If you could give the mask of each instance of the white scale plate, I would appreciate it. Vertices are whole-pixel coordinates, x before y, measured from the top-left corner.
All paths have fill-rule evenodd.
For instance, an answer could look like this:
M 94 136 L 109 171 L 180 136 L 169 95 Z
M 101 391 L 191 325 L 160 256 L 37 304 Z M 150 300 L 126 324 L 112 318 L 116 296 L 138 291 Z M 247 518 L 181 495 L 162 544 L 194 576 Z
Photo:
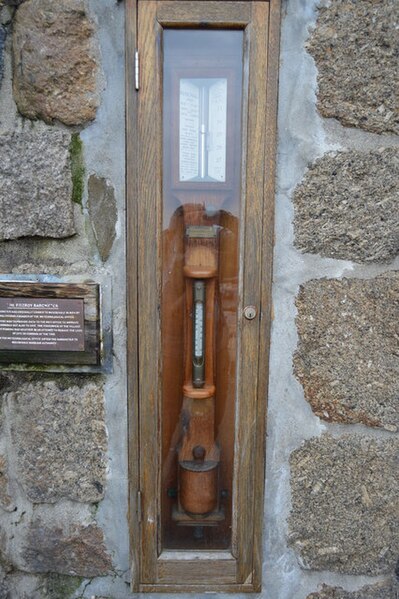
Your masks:
M 201 180 L 201 167 L 200 134 L 201 124 L 205 123 L 207 131 L 207 175 L 204 180 L 208 181 L 212 180 L 225 183 L 226 177 L 226 137 L 227 115 L 227 78 L 211 78 L 209 79 L 180 79 L 179 109 L 179 181 Z M 207 92 L 207 98 L 206 115 L 201 114 L 201 90 L 204 86 Z

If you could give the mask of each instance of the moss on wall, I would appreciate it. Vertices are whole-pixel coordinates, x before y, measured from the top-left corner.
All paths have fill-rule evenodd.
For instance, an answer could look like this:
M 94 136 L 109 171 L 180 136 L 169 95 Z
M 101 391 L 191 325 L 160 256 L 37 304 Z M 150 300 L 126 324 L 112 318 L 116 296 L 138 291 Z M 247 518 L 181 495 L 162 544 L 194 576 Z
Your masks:
M 68 599 L 72 596 L 82 583 L 83 579 L 82 577 L 69 576 L 52 573 L 46 576 L 44 586 L 45 597 L 48 599 Z
M 72 184 L 73 184 L 72 193 L 72 200 L 76 203 L 82 205 L 82 201 L 84 185 L 84 180 L 85 170 L 83 158 L 83 144 L 78 133 L 72 133 L 71 140 L 69 148 L 71 164 Z

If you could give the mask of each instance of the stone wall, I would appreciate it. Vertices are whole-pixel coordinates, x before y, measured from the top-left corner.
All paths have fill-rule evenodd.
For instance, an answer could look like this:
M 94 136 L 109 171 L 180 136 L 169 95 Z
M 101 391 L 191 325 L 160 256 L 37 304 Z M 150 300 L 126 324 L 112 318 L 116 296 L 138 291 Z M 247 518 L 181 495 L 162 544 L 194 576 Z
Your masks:
M 346 599 L 396 598 L 399 593 L 398 569 L 399 545 L 398 509 L 399 417 L 399 346 L 398 327 L 399 305 L 399 181 L 398 92 L 395 62 L 399 52 L 397 3 L 393 0 L 334 0 L 323 2 L 284 2 L 280 83 L 279 143 L 273 334 L 270 383 L 266 520 L 266 585 L 269 571 L 269 598 Z
M 395 571 L 399 551 L 397 464 L 398 460 L 399 302 L 399 221 L 398 198 L 399 151 L 396 65 L 398 50 L 396 0 L 283 0 L 282 21 L 274 283 L 274 317 L 271 348 L 266 477 L 264 599 L 396 599 L 399 590 Z M 131 598 L 127 513 L 127 440 L 125 348 L 124 67 L 124 5 L 113 0 L 0 0 L 0 274 L 35 274 L 110 281 L 114 340 L 114 373 L 105 375 L 0 372 L 0 599 L 59 599 L 90 597 Z
M 124 36 L 124 6 L 111 1 L 68 0 L 60 3 L 49 0 L 0 1 L 0 274 L 33 275 L 93 280 L 113 288 L 113 296 L 104 309 L 112 312 L 115 337 L 113 373 L 106 375 L 1 371 L 0 379 L 0 599 L 59 599 L 92 595 L 91 580 L 100 580 L 112 597 L 128 592 L 127 498 L 125 353 L 124 180 Z M 115 112 L 115 101 L 121 109 Z

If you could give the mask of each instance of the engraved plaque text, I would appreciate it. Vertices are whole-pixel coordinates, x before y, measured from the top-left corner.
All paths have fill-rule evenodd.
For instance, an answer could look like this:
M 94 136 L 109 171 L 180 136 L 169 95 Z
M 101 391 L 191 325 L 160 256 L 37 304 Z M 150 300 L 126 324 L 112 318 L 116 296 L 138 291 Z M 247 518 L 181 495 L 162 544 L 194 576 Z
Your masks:
M 0 297 L 0 350 L 68 351 L 85 351 L 84 334 L 84 299 L 73 299 L 18 297 Z

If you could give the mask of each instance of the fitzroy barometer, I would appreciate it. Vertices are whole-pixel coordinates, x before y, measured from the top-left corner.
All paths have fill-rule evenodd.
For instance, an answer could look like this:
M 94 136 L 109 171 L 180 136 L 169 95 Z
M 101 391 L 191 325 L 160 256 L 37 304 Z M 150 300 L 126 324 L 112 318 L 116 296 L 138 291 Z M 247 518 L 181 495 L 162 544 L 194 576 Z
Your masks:
M 273 179 L 278 21 L 278 3 L 265 1 L 225 2 L 168 0 L 131 2 L 127 6 L 128 139 L 127 172 L 129 244 L 128 267 L 131 530 L 133 589 L 144 591 L 258 591 L 260 586 L 268 343 L 270 319 L 270 280 L 272 247 Z

